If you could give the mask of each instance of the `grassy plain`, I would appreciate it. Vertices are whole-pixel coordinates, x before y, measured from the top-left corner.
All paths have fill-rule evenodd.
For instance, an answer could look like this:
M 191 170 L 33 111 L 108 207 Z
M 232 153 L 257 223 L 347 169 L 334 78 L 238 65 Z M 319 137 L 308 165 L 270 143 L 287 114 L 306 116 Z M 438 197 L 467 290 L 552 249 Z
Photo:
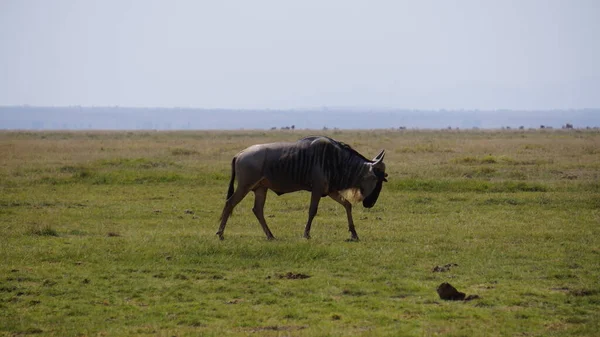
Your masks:
M 297 139 L 308 134 L 299 130 L 291 132 L 0 132 L 0 335 L 79 336 L 207 336 L 240 335 L 271 336 L 386 336 L 600 336 L 600 133 L 589 131 L 330 131 L 326 134 L 347 143 L 369 158 L 385 147 L 389 179 L 375 208 L 354 207 L 354 216 L 361 242 L 344 242 L 349 237 L 343 207 L 323 198 L 309 241 L 301 238 L 310 195 L 302 192 L 277 197 L 270 192 L 265 209 L 267 220 L 277 240 L 268 242 L 251 211 L 253 199 L 251 195 L 236 208 L 221 242 L 215 236 L 230 174 L 230 160 L 239 150 L 256 143 Z M 466 302 L 440 301 L 435 288 L 445 281 L 465 292 L 481 298 Z M 434 266 L 456 263 L 446 272 L 432 272 Z

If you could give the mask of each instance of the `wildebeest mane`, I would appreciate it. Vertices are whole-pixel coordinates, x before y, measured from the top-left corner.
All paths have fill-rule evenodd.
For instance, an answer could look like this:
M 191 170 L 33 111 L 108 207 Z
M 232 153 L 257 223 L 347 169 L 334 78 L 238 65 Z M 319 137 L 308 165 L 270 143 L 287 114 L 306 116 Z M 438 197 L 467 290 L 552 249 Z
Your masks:
M 372 162 L 371 160 L 366 158 L 354 149 L 349 145 L 343 142 L 339 141 L 336 140 L 326 136 L 308 136 L 298 140 L 301 141 L 312 141 L 319 138 L 324 138 L 328 140 L 330 142 L 338 147 L 350 152 L 351 154 L 360 158 L 365 161 Z
M 374 162 L 366 158 L 355 150 L 350 145 L 325 136 L 310 136 L 302 139 L 299 141 L 312 141 L 319 138 L 325 138 L 338 149 L 343 149 L 348 154 L 350 154 L 350 158 L 351 165 L 341 168 L 339 173 L 343 171 L 344 175 L 333 174 L 332 178 L 332 182 L 335 187 L 342 188 L 349 187 L 351 182 L 348 178 L 353 176 L 358 173 L 359 166 L 355 166 L 357 162 L 355 158 L 359 158 L 363 161 L 370 162 Z M 378 170 L 373 171 L 378 179 L 377 185 L 371 194 L 367 195 L 363 201 L 363 206 L 367 208 L 373 207 L 377 200 L 381 191 L 383 182 L 386 181 L 385 177 L 385 173 Z M 352 170 L 352 173 L 347 171 Z
M 357 187 L 356 183 L 358 179 L 363 176 L 366 168 L 363 163 L 372 162 L 363 156 L 347 144 L 324 136 L 309 136 L 299 140 L 300 143 L 310 144 L 314 141 L 320 139 L 327 140 L 317 144 L 317 148 L 324 152 L 323 161 L 319 163 L 328 177 L 329 187 L 334 190 L 341 190 L 354 187 Z

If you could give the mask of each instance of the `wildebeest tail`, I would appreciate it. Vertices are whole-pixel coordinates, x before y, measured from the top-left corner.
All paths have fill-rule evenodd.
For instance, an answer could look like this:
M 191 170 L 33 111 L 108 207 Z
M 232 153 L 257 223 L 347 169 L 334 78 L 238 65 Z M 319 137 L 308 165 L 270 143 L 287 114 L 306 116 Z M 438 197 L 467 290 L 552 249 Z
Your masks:
M 234 159 L 233 157 L 231 165 L 232 170 L 231 179 L 229 185 L 227 196 L 226 200 L 227 200 L 233 195 L 234 191 L 235 170 L 235 164 L 236 158 L 234 155 Z

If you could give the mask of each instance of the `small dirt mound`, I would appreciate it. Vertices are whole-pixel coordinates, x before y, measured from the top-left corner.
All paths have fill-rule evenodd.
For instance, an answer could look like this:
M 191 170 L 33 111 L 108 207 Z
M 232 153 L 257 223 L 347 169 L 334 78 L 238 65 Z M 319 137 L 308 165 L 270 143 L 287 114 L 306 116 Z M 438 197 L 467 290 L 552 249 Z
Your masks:
M 440 298 L 444 300 L 461 301 L 468 301 L 480 298 L 478 295 L 472 295 L 466 296 L 466 293 L 460 292 L 454 287 L 450 284 L 445 282 L 438 286 L 437 291 Z
M 466 296 L 466 294 L 458 291 L 457 289 L 448 283 L 445 282 L 440 285 L 437 289 L 438 294 L 442 300 L 464 300 Z
M 288 273 L 279 275 L 278 276 L 279 279 L 305 279 L 310 278 L 310 276 L 306 274 L 289 272 Z
M 254 333 L 258 333 L 262 332 L 271 331 L 286 332 L 297 331 L 302 330 L 308 328 L 305 326 L 283 326 L 275 325 L 273 326 L 265 326 L 261 327 L 245 328 L 244 330 Z
M 435 266 L 432 271 L 433 272 L 445 272 L 449 271 L 452 267 L 458 266 L 458 264 L 454 263 L 450 263 L 443 266 Z

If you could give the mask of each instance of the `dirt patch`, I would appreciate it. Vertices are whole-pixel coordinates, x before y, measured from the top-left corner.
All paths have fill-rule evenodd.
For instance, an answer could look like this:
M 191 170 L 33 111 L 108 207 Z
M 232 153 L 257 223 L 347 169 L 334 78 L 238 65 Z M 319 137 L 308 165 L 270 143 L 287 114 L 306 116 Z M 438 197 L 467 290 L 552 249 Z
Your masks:
M 465 296 L 467 297 L 463 300 L 466 301 L 470 301 L 475 299 L 479 299 L 480 297 L 477 295 L 473 294 L 471 295 Z
M 438 286 L 437 291 L 440 298 L 444 300 L 461 301 L 468 301 L 480 298 L 478 295 L 472 295 L 466 296 L 466 293 L 460 292 L 454 287 L 450 284 L 445 282 Z
M 579 297 L 596 295 L 597 294 L 600 292 L 599 290 L 583 289 L 571 289 L 573 290 L 569 290 L 569 294 L 575 296 Z
M 237 304 L 242 302 L 245 300 L 238 298 L 234 298 L 234 299 L 226 301 L 225 304 Z
M 174 277 L 174 279 L 181 280 L 187 280 L 190 278 L 187 275 L 183 274 L 176 274 Z
M 299 273 L 298 273 L 289 272 L 285 274 L 281 274 L 277 276 L 280 279 L 306 279 L 311 277 L 310 275 Z
M 262 332 L 267 331 L 295 331 L 302 330 L 308 328 L 305 326 L 265 326 L 263 327 L 256 327 L 244 329 L 245 330 L 254 333 Z
M 432 270 L 432 272 L 445 272 L 449 271 L 452 267 L 455 267 L 459 265 L 455 263 L 450 263 L 443 266 L 435 266 Z
M 366 292 L 362 291 L 363 290 L 358 290 L 344 289 L 342 292 L 343 295 L 356 296 L 362 296 L 366 295 Z

